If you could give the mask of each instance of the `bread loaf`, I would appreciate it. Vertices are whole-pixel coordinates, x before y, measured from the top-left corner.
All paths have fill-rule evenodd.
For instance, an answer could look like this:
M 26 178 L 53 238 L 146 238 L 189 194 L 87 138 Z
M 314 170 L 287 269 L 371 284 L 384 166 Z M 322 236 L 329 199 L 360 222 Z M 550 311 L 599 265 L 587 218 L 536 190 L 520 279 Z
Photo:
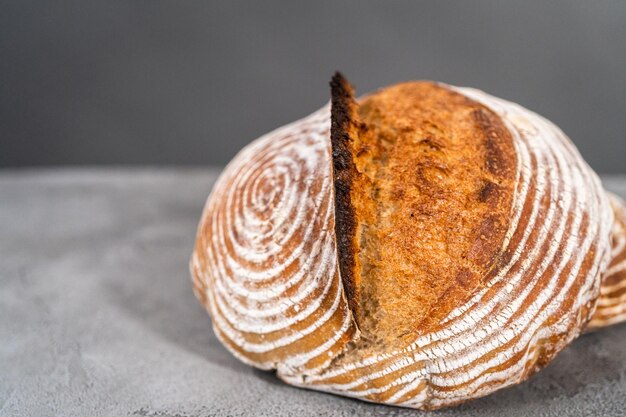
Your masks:
M 376 402 L 425 409 L 453 405 L 523 381 L 546 364 L 590 324 L 594 329 L 626 319 L 626 218 L 623 202 L 606 194 L 599 180 L 568 139 L 555 125 L 527 109 L 476 90 L 429 82 L 410 82 L 392 86 L 355 100 L 352 87 L 337 73 L 331 83 L 331 103 L 309 116 L 257 139 L 234 158 L 217 181 L 202 214 L 191 264 L 195 293 L 210 314 L 216 336 L 239 359 L 260 369 L 276 370 L 278 377 L 290 384 Z

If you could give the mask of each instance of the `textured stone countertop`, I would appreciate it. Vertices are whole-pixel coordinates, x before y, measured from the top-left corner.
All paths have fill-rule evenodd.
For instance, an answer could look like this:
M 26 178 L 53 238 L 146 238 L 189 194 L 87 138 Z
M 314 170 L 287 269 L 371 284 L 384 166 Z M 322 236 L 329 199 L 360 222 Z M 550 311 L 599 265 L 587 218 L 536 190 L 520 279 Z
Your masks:
M 297 416 L 414 416 L 427 414 L 412 410 L 370 404 L 331 395 L 293 388 L 280 382 L 272 373 L 259 371 L 240 363 L 223 348 L 212 333 L 209 318 L 193 296 L 187 265 L 200 212 L 218 171 L 207 169 L 66 169 L 60 170 L 0 170 L 0 416 Z M 617 416 L 626 414 L 626 325 L 621 325 L 583 336 L 561 353 L 550 366 L 525 383 L 462 406 L 437 412 L 435 416 Z M 626 177 L 608 177 L 604 179 L 606 187 L 626 197 Z

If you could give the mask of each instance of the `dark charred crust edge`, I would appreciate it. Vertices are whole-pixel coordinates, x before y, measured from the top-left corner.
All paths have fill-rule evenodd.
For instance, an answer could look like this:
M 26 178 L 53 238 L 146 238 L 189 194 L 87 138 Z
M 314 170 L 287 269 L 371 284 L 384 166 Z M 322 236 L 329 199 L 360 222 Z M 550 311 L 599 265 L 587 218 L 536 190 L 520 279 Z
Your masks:
M 335 230 L 340 273 L 349 308 L 350 308 L 356 321 L 359 316 L 358 312 L 359 304 L 359 290 L 354 276 L 355 266 L 355 259 L 354 242 L 356 231 L 355 213 L 351 199 L 351 191 L 357 171 L 353 159 L 352 134 L 356 133 L 358 128 L 357 111 L 357 105 L 354 95 L 354 90 L 341 73 L 336 72 L 330 81 L 331 95 L 331 147 L 335 199 Z

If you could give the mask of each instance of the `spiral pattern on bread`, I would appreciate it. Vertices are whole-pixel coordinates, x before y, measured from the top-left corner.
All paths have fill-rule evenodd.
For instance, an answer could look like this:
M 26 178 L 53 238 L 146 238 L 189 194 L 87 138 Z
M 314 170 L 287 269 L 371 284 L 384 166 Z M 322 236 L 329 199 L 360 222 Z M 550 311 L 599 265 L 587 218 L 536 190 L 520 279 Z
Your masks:
M 235 157 L 216 183 L 203 214 L 202 225 L 191 264 L 196 293 L 209 309 L 218 338 L 240 359 L 263 369 L 282 368 L 299 368 L 309 363 L 324 364 L 349 340 L 354 330 L 340 283 L 335 246 L 332 189 L 329 148 L 327 142 L 330 126 L 330 115 L 328 106 L 308 117 L 260 138 Z M 319 344 L 321 334 L 324 342 Z

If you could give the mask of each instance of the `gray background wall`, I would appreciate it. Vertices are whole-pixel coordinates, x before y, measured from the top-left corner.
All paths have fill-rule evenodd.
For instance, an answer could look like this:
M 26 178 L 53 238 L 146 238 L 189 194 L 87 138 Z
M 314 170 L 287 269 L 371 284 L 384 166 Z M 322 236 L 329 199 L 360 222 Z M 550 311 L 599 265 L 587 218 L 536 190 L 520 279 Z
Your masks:
M 407 79 L 435 79 L 453 84 L 473 86 L 520 103 L 552 119 L 570 135 L 590 164 L 601 173 L 626 172 L 626 0 L 498 1 L 306 1 L 213 1 L 191 2 L 165 1 L 42 1 L 0 1 L 0 167 L 77 164 L 224 164 L 244 145 L 261 134 L 319 108 L 328 98 L 327 83 L 334 69 L 341 69 L 361 92 Z

